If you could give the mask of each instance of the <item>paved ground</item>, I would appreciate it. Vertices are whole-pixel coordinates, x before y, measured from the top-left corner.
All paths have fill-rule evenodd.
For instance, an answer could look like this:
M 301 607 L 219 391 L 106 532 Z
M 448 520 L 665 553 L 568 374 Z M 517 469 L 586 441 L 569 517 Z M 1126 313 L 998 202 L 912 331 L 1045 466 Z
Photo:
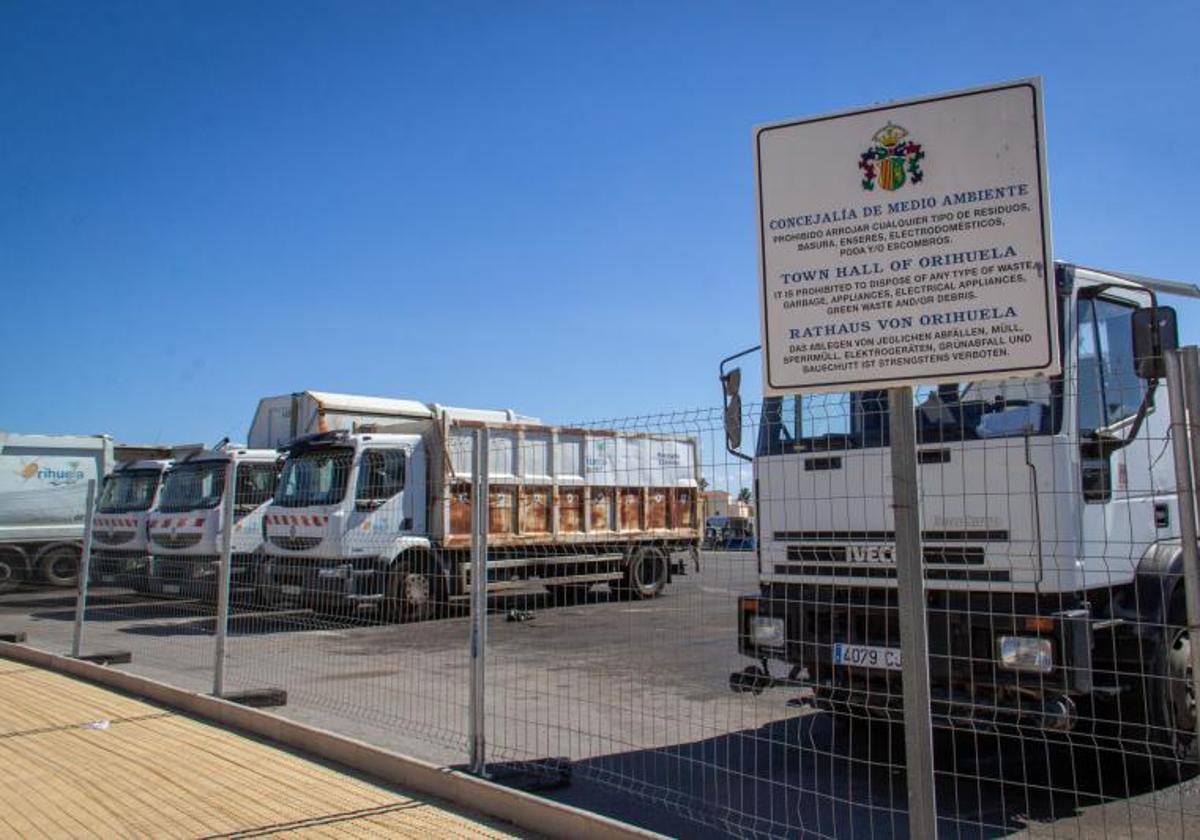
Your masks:
M 489 623 L 487 733 L 490 757 L 501 780 L 546 788 L 543 794 L 669 834 L 717 837 L 728 833 L 791 836 L 904 836 L 906 799 L 901 744 L 893 738 L 845 731 L 824 715 L 784 704 L 793 695 L 778 689 L 758 697 L 728 692 L 728 674 L 748 664 L 736 654 L 735 595 L 755 588 L 756 570 L 752 554 L 706 555 L 702 572 L 675 580 L 662 598 L 649 602 L 616 601 L 601 589 L 578 606 L 553 606 L 545 594 L 520 594 L 496 603 Z M 289 693 L 283 715 L 450 766 L 462 765 L 468 754 L 468 622 L 464 616 L 401 626 L 325 620 L 301 613 L 247 614 L 243 610 L 231 627 L 226 691 L 279 686 Z M 948 837 L 990 837 L 1025 831 L 1042 836 L 1200 836 L 1200 792 L 1194 783 L 1179 787 L 1157 786 L 1145 762 L 1034 741 L 1000 744 L 991 739 L 937 739 L 939 809 Z M 198 691 L 212 691 L 212 609 L 192 602 L 162 602 L 112 590 L 96 592 L 85 628 L 85 650 L 130 649 L 137 672 Z M 0 596 L 0 632 L 27 631 L 33 644 L 59 652 L 69 650 L 74 598 L 43 591 Z M 570 785 L 553 787 L 567 763 L 572 772 Z
M 514 837 L 513 829 L 411 793 L 374 784 L 311 760 L 82 681 L 15 662 L 0 659 L 0 834 L 17 837 L 189 837 L 285 835 L 307 837 L 386 836 L 405 837 Z

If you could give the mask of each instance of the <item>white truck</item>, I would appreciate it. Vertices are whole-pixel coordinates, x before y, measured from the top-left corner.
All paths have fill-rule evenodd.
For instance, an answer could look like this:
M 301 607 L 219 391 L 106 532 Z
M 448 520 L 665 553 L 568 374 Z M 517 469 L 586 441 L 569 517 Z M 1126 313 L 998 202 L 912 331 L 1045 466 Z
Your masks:
M 161 496 L 148 521 L 150 549 L 154 557 L 149 586 L 154 592 L 216 601 L 218 561 L 223 550 L 224 502 L 227 471 L 232 468 L 235 481 L 231 537 L 230 598 L 245 600 L 253 596 L 263 544 L 262 516 L 276 489 L 281 458 L 275 449 L 253 449 L 227 444 L 196 453 L 176 462 L 166 473 Z
M 370 608 L 391 619 L 415 620 L 434 616 L 449 602 L 469 598 L 473 454 L 471 445 L 476 428 L 487 429 L 489 458 L 487 590 L 491 592 L 543 584 L 564 598 L 577 598 L 597 582 L 607 582 L 636 598 L 658 596 L 673 574 L 684 571 L 678 553 L 696 550 L 700 537 L 696 443 L 693 439 L 566 428 L 510 421 L 512 413 L 453 409 L 410 403 L 411 419 L 373 430 L 370 426 L 319 433 L 291 441 L 275 497 L 264 518 L 267 559 L 261 572 L 267 598 L 300 600 L 340 610 Z
M 933 715 L 937 726 L 1062 732 L 1086 727 L 1130 742 L 1149 743 L 1176 768 L 1197 760 L 1195 712 L 1182 566 L 1180 523 L 1166 386 L 1132 345 L 1174 346 L 1174 312 L 1157 306 L 1156 291 L 1196 295 L 1196 287 L 1058 264 L 1056 270 L 1064 374 L 1057 377 L 942 384 L 917 391 L 915 409 Z M 738 599 L 739 651 L 759 663 L 731 675 L 731 689 L 757 692 L 773 686 L 809 687 L 817 706 L 857 720 L 899 720 L 902 700 L 886 391 L 765 399 L 753 462 L 758 538 L 759 592 Z M 723 361 L 728 449 L 739 456 L 741 418 L 737 371 L 726 371 Z
M 108 436 L 29 435 L 0 432 L 0 592 L 10 591 L 25 581 L 44 580 L 55 586 L 73 586 L 76 579 L 87 512 L 87 484 L 90 479 L 98 481 L 113 468 L 115 447 Z
M 148 544 L 148 519 L 159 498 L 164 475 L 173 462 L 167 458 L 148 458 L 129 461 L 118 465 L 105 479 L 98 495 L 93 516 L 91 557 L 89 563 L 89 581 L 95 585 L 128 587 L 145 591 L 150 555 Z

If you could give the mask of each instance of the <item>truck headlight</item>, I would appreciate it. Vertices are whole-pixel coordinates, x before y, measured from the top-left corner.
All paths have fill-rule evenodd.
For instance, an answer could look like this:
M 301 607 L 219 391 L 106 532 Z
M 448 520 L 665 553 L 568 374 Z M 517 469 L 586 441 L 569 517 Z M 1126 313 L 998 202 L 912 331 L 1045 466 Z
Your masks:
M 757 616 L 750 619 L 750 634 L 752 643 L 756 646 L 769 647 L 783 647 L 785 643 L 785 620 L 781 618 L 761 617 Z
M 1052 640 L 1045 638 L 1010 636 L 1000 636 L 998 640 L 998 655 L 1000 667 L 1008 670 L 1041 673 L 1049 673 L 1054 669 Z

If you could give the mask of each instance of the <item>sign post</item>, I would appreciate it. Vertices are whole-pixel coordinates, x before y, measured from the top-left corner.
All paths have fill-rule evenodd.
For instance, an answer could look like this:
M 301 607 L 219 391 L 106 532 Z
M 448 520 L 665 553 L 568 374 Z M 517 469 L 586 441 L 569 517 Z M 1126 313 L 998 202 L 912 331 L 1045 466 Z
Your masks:
M 913 385 L 1057 374 L 1060 366 L 1051 250 L 1040 81 L 1032 79 L 761 127 L 754 131 L 759 219 L 764 391 L 768 395 L 866 390 L 888 391 L 898 612 L 901 643 L 910 837 L 936 837 L 931 713 Z

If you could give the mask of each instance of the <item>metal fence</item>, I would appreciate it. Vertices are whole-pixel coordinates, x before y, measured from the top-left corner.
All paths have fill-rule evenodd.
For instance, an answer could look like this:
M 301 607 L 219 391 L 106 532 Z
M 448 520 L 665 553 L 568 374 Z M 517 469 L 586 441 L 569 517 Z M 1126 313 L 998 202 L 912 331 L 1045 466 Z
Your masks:
M 0 595 L 4 626 L 25 629 L 35 645 L 130 661 L 122 667 L 195 690 L 279 706 L 282 714 L 676 835 L 848 837 L 939 836 L 1194 836 L 1200 829 L 1196 768 L 1195 678 L 1188 628 L 1196 625 L 1194 476 L 1200 455 L 1200 364 L 1194 349 L 1171 357 L 1165 381 L 1130 377 L 1115 349 L 1101 341 L 1079 348 L 1079 374 L 1067 380 L 1002 381 L 917 389 L 911 414 L 885 391 L 769 400 L 741 410 L 743 447 L 727 449 L 726 412 L 718 408 L 557 427 L 461 422 L 415 446 L 347 447 L 290 451 L 282 473 L 236 454 L 175 478 L 146 517 L 146 549 L 122 554 L 102 539 L 110 515 L 94 512 L 77 601 L 33 584 Z M 904 565 L 893 484 L 897 419 L 909 419 L 919 504 L 920 566 Z M 342 547 L 336 558 L 312 558 L 303 552 L 336 531 Z M 928 692 L 914 692 L 914 654 L 924 646 Z M 904 602 L 901 577 L 918 569 L 917 602 Z M 410 492 L 430 504 L 390 502 Z M 270 475 L 270 493 L 250 478 Z

